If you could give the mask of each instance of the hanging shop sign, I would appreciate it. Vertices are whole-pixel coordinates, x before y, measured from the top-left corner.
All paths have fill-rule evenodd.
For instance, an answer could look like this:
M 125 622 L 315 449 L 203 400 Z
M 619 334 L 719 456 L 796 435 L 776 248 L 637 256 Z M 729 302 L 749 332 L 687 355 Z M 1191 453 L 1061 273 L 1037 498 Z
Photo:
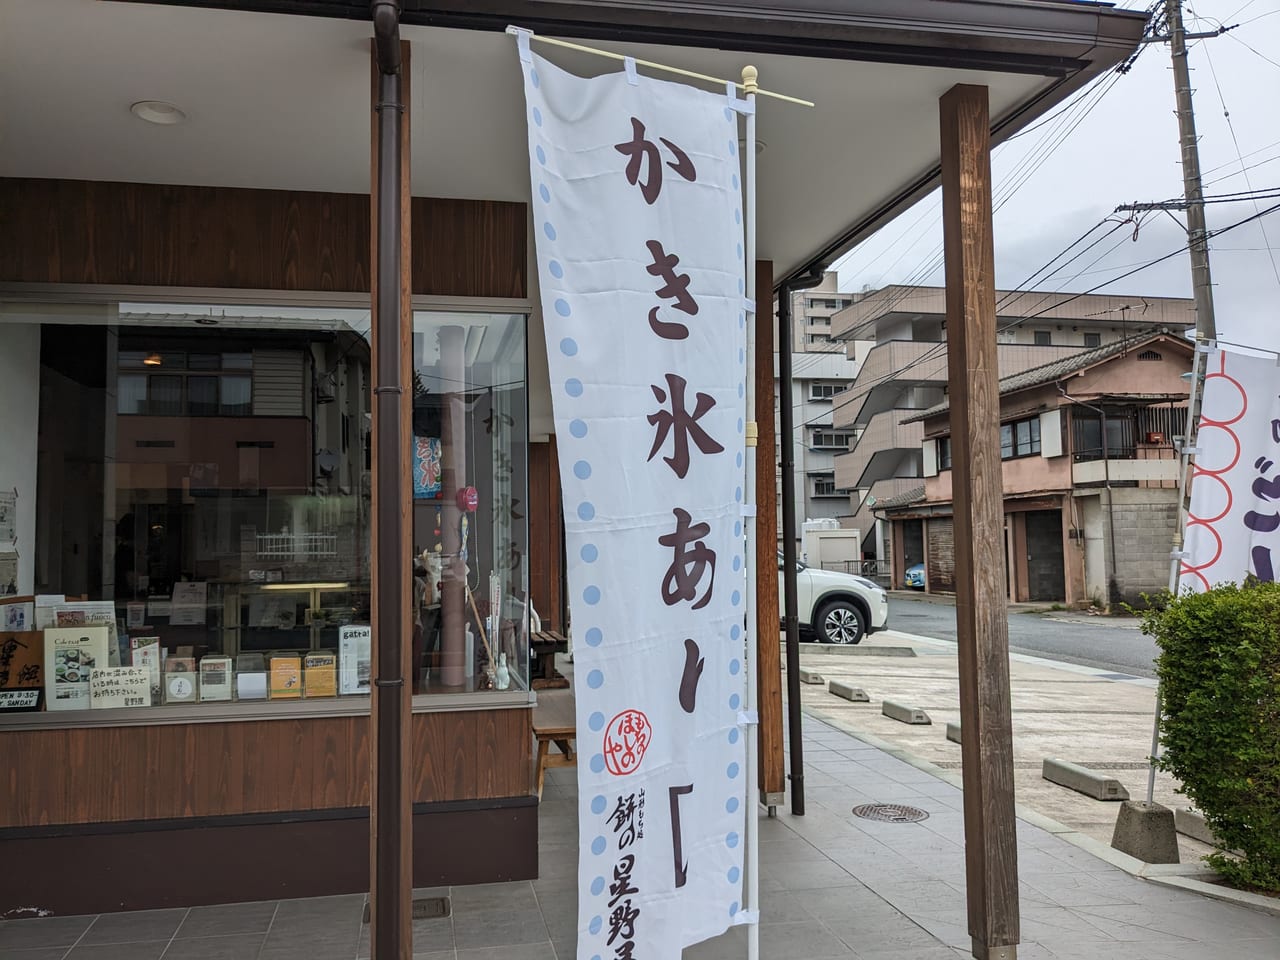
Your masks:
M 527 111 L 534 227 L 566 520 L 569 592 L 575 653 L 580 839 L 578 958 L 679 957 L 682 947 L 720 934 L 741 915 L 746 800 L 744 625 L 745 593 L 743 508 L 745 385 L 744 241 L 736 117 L 726 96 L 624 72 L 583 80 L 530 53 L 526 35 L 520 45 Z
M 1219 349 L 1209 356 L 1205 382 L 1185 539 L 1185 555 L 1180 565 L 1179 588 L 1202 591 L 1224 582 L 1242 582 L 1249 574 L 1265 581 L 1274 581 L 1280 568 L 1280 392 L 1277 388 L 1277 362 L 1274 356 L 1263 358 Z

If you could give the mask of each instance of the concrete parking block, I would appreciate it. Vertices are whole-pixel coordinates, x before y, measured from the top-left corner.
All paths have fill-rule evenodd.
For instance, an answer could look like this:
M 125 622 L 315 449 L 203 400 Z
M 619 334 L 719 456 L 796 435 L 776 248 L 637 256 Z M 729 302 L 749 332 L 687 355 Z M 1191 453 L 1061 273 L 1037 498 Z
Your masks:
M 946 739 L 958 744 L 961 743 L 961 728 L 959 722 L 947 722 L 946 727 Z
M 829 685 L 829 692 L 834 695 L 852 702 L 869 702 L 869 697 L 865 691 L 861 688 L 855 687 L 847 683 L 832 680 Z
M 799 679 L 801 683 L 810 684 L 823 684 L 825 681 L 823 676 L 816 671 L 801 668 L 798 672 Z
M 1070 762 L 1052 758 L 1044 758 L 1042 772 L 1042 778 L 1098 800 L 1109 801 L 1127 801 L 1130 797 L 1126 788 L 1117 780 L 1082 766 Z
M 928 725 L 932 723 L 927 713 L 921 708 L 908 706 L 886 699 L 882 703 L 882 715 L 897 720 L 903 723 L 914 725 Z

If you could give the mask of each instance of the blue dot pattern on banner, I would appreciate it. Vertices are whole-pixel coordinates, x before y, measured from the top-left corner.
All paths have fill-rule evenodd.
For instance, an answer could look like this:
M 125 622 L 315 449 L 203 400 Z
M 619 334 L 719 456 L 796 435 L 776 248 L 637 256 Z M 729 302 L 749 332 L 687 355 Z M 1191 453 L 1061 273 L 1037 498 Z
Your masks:
M 598 689 L 604 684 L 604 677 L 602 671 L 595 669 L 588 674 L 587 680 L 588 686 L 594 689 Z
M 574 357 L 578 352 L 578 344 L 574 339 L 566 337 L 560 341 L 560 351 L 567 357 Z
M 555 301 L 554 306 L 556 313 L 562 317 L 568 318 L 571 314 L 571 309 L 566 299 L 560 298 Z
M 532 113 L 535 125 L 541 127 L 543 123 L 542 113 L 538 107 L 534 107 Z
M 594 732 L 598 732 L 603 728 L 605 721 L 603 713 L 597 711 L 592 713 L 589 719 L 589 727 Z
M 574 473 L 577 478 L 582 480 L 586 480 L 590 478 L 592 471 L 590 464 L 584 460 L 579 460 L 574 465 Z
M 583 385 L 581 381 L 575 378 L 571 378 L 565 381 L 564 389 L 567 395 L 573 398 L 577 398 L 581 396 L 583 392 Z
M 598 795 L 592 798 L 591 807 L 592 813 L 598 815 L 603 814 L 607 806 L 607 799 L 602 795 Z
M 584 544 L 580 552 L 581 559 L 587 563 L 593 563 L 598 559 L 599 553 L 598 548 L 593 544 Z
M 605 838 L 602 836 L 598 836 L 593 839 L 590 848 L 593 854 L 598 856 L 602 854 L 606 848 L 607 844 Z
M 600 588 L 594 585 L 590 585 L 583 590 L 583 600 L 589 605 L 594 605 L 598 604 L 601 598 L 601 593 Z
M 595 515 L 594 505 L 589 502 L 585 501 L 580 503 L 577 509 L 578 516 L 582 521 L 587 522 L 593 519 Z

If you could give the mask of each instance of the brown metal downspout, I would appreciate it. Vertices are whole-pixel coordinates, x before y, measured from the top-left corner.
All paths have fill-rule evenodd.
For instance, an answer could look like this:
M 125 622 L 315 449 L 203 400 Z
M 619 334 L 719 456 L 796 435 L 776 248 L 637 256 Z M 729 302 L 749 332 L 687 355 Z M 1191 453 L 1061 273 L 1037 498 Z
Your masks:
M 408 561 L 402 519 L 406 451 L 402 447 L 404 385 L 401 367 L 402 281 L 401 232 L 401 52 L 399 30 L 400 4 L 391 0 L 373 0 L 371 6 L 378 77 L 376 207 L 377 222 L 375 280 L 377 299 L 373 341 L 376 374 L 374 430 L 375 463 L 376 601 L 373 613 L 375 661 L 373 708 L 375 750 L 371 801 L 371 947 L 374 960 L 408 957 L 411 947 L 405 883 L 407 859 L 411 856 L 411 823 L 406 813 L 402 749 L 408 734 L 407 699 L 403 662 L 406 622 L 402 586 Z

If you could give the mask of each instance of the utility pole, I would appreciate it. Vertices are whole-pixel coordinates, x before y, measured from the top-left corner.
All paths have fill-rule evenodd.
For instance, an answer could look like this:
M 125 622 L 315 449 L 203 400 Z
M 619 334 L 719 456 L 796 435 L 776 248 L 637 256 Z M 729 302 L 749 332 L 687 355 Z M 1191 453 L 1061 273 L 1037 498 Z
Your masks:
M 1190 256 L 1196 314 L 1197 342 L 1216 341 L 1216 328 L 1198 149 L 1186 44 L 1187 37 L 1182 16 L 1182 0 L 1165 0 L 1165 16 L 1171 50 L 1176 102 L 1176 113 L 1179 125 Z
M 1116 209 L 1131 211 L 1185 207 L 1196 319 L 1196 341 L 1185 428 L 1179 451 L 1178 508 L 1170 559 L 1169 591 L 1176 594 L 1183 557 L 1183 533 L 1189 506 L 1188 476 L 1193 456 L 1209 348 L 1217 338 L 1201 177 L 1186 40 L 1216 37 L 1231 27 L 1222 27 L 1217 31 L 1187 35 L 1182 16 L 1182 0 L 1164 0 L 1165 35 L 1155 35 L 1152 40 L 1170 42 L 1184 185 L 1183 203 L 1131 204 Z M 1146 799 L 1147 808 L 1153 805 L 1156 767 L 1155 760 L 1159 754 L 1162 702 L 1161 690 L 1158 685 Z

